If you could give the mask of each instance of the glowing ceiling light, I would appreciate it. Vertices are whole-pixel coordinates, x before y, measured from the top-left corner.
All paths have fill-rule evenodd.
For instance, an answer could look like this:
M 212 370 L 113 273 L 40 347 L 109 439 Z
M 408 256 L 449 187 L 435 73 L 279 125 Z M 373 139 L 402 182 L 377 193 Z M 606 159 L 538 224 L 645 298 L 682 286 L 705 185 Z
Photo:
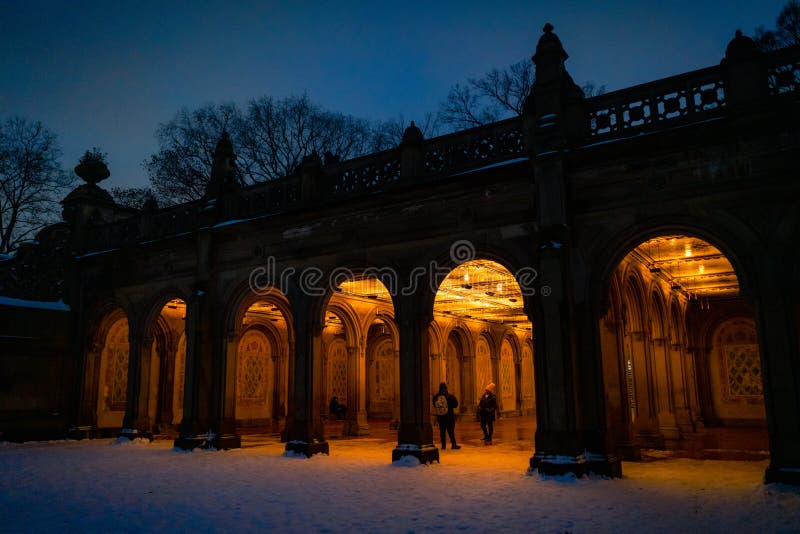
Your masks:
M 692 251 L 690 243 L 685 245 L 685 249 L 684 251 L 685 257 L 691 257 L 692 255 Z

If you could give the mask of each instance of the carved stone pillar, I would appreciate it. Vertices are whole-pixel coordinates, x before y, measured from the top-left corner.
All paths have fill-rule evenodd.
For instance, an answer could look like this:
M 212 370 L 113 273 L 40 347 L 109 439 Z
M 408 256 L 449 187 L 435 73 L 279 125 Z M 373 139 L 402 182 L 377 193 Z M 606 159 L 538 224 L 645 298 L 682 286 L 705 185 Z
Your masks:
M 652 351 L 649 332 L 641 330 L 630 332 L 631 353 L 634 395 L 636 400 L 634 427 L 640 445 L 659 448 L 663 446 L 663 440 L 659 430 L 654 378 Z
M 369 435 L 366 407 L 366 344 L 364 340 L 357 346 L 347 346 L 347 367 L 347 390 L 348 408 L 343 431 L 344 435 Z
M 126 410 L 120 437 L 131 439 L 140 438 L 152 439 L 152 431 L 151 424 L 148 414 L 148 391 L 150 372 L 150 354 L 153 337 L 144 338 L 140 321 L 131 317 L 129 321 L 129 345 L 128 378 L 126 394 Z
M 184 381 L 183 417 L 180 425 L 179 436 L 175 441 L 175 447 L 188 450 L 209 446 L 209 431 L 210 427 L 209 400 L 211 388 L 211 350 L 210 343 L 212 323 L 209 298 L 205 290 L 197 289 L 186 303 L 186 349 Z
M 672 391 L 674 402 L 674 407 L 676 420 L 678 427 L 683 435 L 694 432 L 695 431 L 690 408 L 689 391 L 691 382 L 687 373 L 687 360 L 683 345 L 679 343 L 672 343 L 670 346 L 670 358 L 672 382 Z
M 798 320 L 795 314 L 793 296 L 779 284 L 789 278 L 766 272 L 763 276 L 769 280 L 763 284 L 757 300 L 758 335 L 765 386 L 764 394 L 770 445 L 770 463 L 764 479 L 768 483 L 777 482 L 800 485 L 800 395 L 800 342 L 796 325 Z M 775 272 L 779 271 L 778 265 L 770 265 Z M 775 259 L 776 264 L 783 260 Z
M 158 403 L 156 421 L 153 422 L 158 426 L 158 432 L 162 433 L 172 425 L 173 417 L 173 401 L 178 343 L 174 336 L 176 334 L 170 330 L 167 334 L 166 341 L 163 347 L 159 347 L 160 371 L 160 377 L 158 387 Z
M 237 371 L 236 366 L 237 335 L 236 331 L 226 332 L 222 329 L 223 319 L 220 314 L 216 314 L 214 321 L 216 326 L 212 342 L 213 364 L 213 373 L 214 379 L 212 389 L 211 409 L 212 417 L 211 428 L 215 435 L 212 441 L 214 448 L 221 449 L 239 448 L 241 444 L 241 438 L 237 433 L 235 420 Z
M 396 320 L 399 331 L 400 357 L 400 422 L 398 430 L 398 444 L 392 453 L 392 461 L 408 455 L 414 456 L 424 463 L 439 461 L 439 450 L 433 445 L 431 415 L 432 397 L 430 391 L 429 360 L 429 326 L 432 319 L 429 313 L 423 313 L 420 297 L 413 295 L 401 295 L 396 298 L 395 307 Z
M 552 289 L 548 296 L 537 299 L 532 323 L 536 325 L 535 370 L 537 401 L 537 424 L 534 455 L 530 460 L 530 469 L 545 474 L 560 474 L 571 472 L 579 476 L 586 472 L 585 445 L 579 429 L 579 412 L 575 362 L 573 320 L 567 281 L 564 277 L 567 262 L 560 250 L 549 248 L 540 252 L 539 272 L 541 279 Z
M 392 422 L 399 424 L 400 416 L 400 396 L 401 392 L 400 387 L 400 353 L 398 349 L 393 352 L 394 371 L 393 376 L 394 381 L 393 388 L 392 417 Z
M 286 451 L 311 456 L 318 453 L 329 454 L 329 445 L 325 439 L 319 403 L 314 401 L 315 393 L 321 396 L 323 359 L 322 354 L 321 324 L 315 316 L 316 304 L 315 298 L 296 288 L 292 288 L 289 297 L 291 303 L 295 337 L 295 355 L 290 359 L 289 374 L 289 410 L 286 430 L 287 436 Z
M 659 430 L 664 439 L 675 440 L 682 438 L 677 423 L 673 405 L 672 392 L 672 374 L 670 364 L 668 340 L 663 337 L 651 338 L 651 350 L 653 355 L 654 391 L 656 401 Z

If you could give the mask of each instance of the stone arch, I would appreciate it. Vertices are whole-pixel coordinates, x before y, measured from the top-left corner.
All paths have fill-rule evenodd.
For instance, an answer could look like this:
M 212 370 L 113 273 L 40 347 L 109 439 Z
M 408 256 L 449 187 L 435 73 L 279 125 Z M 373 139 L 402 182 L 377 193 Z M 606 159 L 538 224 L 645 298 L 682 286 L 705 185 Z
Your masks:
M 131 345 L 138 348 L 131 358 L 131 372 L 137 374 L 138 382 L 138 394 L 131 400 L 135 405 L 129 404 L 129 409 L 135 416 L 133 420 L 138 430 L 160 434 L 175 434 L 174 408 L 175 402 L 175 391 L 182 388 L 176 384 L 177 377 L 185 377 L 185 370 L 177 369 L 177 363 L 186 359 L 178 356 L 180 337 L 185 334 L 185 321 L 189 303 L 187 293 L 179 288 L 169 287 L 161 289 L 149 300 L 150 304 L 144 308 L 139 330 L 130 334 L 138 337 L 138 342 Z
M 239 331 L 244 321 L 245 315 L 252 305 L 259 302 L 268 302 L 278 309 L 283 316 L 287 327 L 287 342 L 291 343 L 293 339 L 293 315 L 291 305 L 286 295 L 276 288 L 272 288 L 258 293 L 254 292 L 250 286 L 249 282 L 243 282 L 233 289 L 226 301 L 227 303 L 224 318 L 225 331 L 231 333 Z
M 245 327 L 237 338 L 236 349 L 236 390 L 234 411 L 237 425 L 247 427 L 270 427 L 275 421 L 277 415 L 274 404 L 276 400 L 276 385 L 280 378 L 279 362 L 276 354 L 279 346 L 279 337 L 273 326 L 262 324 L 250 324 Z
M 337 302 L 330 302 L 326 309 L 326 314 L 331 313 L 337 316 L 342 322 L 344 326 L 344 338 L 347 346 L 352 347 L 358 346 L 364 338 L 364 333 L 361 326 L 361 321 L 358 320 L 358 314 L 349 303 L 342 301 Z
M 400 368 L 399 355 L 399 332 L 394 316 L 394 310 L 384 306 L 376 306 L 366 314 L 362 323 L 363 330 L 366 334 L 365 348 L 366 366 L 366 409 L 368 418 L 388 418 L 393 422 L 399 420 L 399 396 L 400 392 L 399 379 Z
M 521 415 L 535 414 L 536 404 L 535 373 L 533 342 L 533 338 L 527 338 L 520 346 L 520 411 Z
M 519 407 L 519 402 L 518 393 L 520 389 L 519 384 L 521 370 L 519 364 L 520 357 L 519 344 L 516 336 L 512 333 L 506 332 L 500 337 L 499 346 L 498 370 L 497 373 L 498 383 L 497 392 L 503 414 L 513 415 L 518 413 Z
M 711 334 L 712 348 L 710 362 L 710 374 L 715 420 L 726 426 L 763 426 L 765 422 L 764 387 L 757 332 L 755 322 L 752 318 L 734 315 L 719 321 Z
M 513 275 L 518 285 L 520 285 L 520 277 L 527 274 L 533 259 L 527 251 L 515 243 L 504 241 L 502 245 L 490 243 L 486 240 L 482 240 L 478 243 L 468 240 L 451 240 L 446 243 L 440 243 L 431 248 L 427 254 L 421 259 L 423 265 L 433 265 L 437 267 L 436 277 L 429 284 L 425 284 L 421 295 L 422 303 L 422 310 L 426 311 L 432 317 L 436 295 L 439 287 L 452 270 L 466 262 L 474 260 L 490 260 L 500 265 Z M 450 249 L 456 247 L 458 242 L 469 243 L 470 256 L 465 259 L 454 259 Z M 523 295 L 523 307 L 528 317 L 532 316 L 533 295 Z M 527 279 L 522 282 L 528 283 Z
M 492 365 L 493 353 L 493 344 L 489 338 L 484 334 L 480 334 L 476 339 L 475 359 L 476 363 L 475 376 L 476 374 L 475 398 L 479 398 L 483 392 L 486 384 L 490 382 L 496 382 L 494 377 Z
M 96 343 L 90 353 L 93 367 L 97 371 L 94 380 L 89 380 L 88 387 L 93 390 L 86 392 L 92 404 L 91 417 L 98 429 L 121 429 L 127 406 L 129 361 L 130 357 L 130 326 L 127 314 L 120 307 L 114 307 L 101 320 L 97 330 Z
M 592 255 L 595 259 L 591 277 L 587 288 L 589 301 L 599 308 L 604 293 L 615 270 L 629 252 L 641 243 L 660 235 L 683 234 L 695 237 L 703 240 L 719 249 L 731 263 L 739 281 L 741 295 L 747 295 L 755 290 L 756 279 L 753 268 L 747 257 L 763 252 L 763 246 L 753 231 L 742 224 L 738 219 L 726 214 L 718 214 L 717 218 L 690 217 L 686 215 L 643 221 L 629 229 L 622 229 L 617 233 L 606 235 L 604 239 L 595 239 L 591 246 Z M 741 244 L 735 250 L 731 243 Z
M 320 408 L 326 413 L 334 395 L 339 403 L 347 406 L 343 428 L 344 435 L 363 435 L 369 433 L 368 417 L 370 412 L 399 421 L 400 383 L 399 330 L 394 318 L 394 295 L 380 278 L 381 273 L 360 267 L 355 269 L 331 269 L 328 273 L 328 292 L 322 300 L 324 312 L 321 340 L 323 354 L 321 364 Z M 369 337 L 376 323 L 387 337 Z M 398 280 L 388 281 L 391 286 L 397 287 Z
M 288 298 L 277 288 L 263 288 L 258 293 L 252 290 L 248 281 L 241 283 L 230 291 L 223 317 L 223 324 L 226 334 L 226 347 L 228 362 L 227 371 L 232 376 L 224 383 L 234 391 L 226 391 L 225 400 L 232 405 L 228 411 L 238 427 L 247 432 L 268 430 L 277 431 L 288 415 L 289 394 L 295 342 L 294 331 L 294 312 Z M 264 357 L 253 358 L 262 360 L 261 369 L 265 373 L 256 379 L 251 375 L 255 368 L 250 365 L 246 381 L 243 369 L 244 362 L 240 362 L 240 352 L 243 336 L 253 328 L 264 335 L 268 342 Z M 255 381 L 261 380 L 268 398 L 260 400 L 252 396 L 243 401 L 241 393 L 246 384 L 259 386 Z

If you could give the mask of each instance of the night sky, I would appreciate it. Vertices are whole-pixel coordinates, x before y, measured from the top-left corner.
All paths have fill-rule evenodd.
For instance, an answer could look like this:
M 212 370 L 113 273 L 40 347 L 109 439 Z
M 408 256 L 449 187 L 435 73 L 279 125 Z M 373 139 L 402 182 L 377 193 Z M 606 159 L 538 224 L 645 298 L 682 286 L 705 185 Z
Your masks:
M 578 84 L 590 80 L 612 90 L 719 63 L 737 27 L 750 35 L 756 26 L 772 27 L 785 0 L 644 2 L 640 1 L 480 2 L 257 2 L 107 2 L 0 0 L 0 121 L 14 114 L 42 122 L 57 134 L 64 153 L 62 163 L 71 169 L 85 149 L 96 146 L 107 152 L 112 176 L 103 187 L 147 185 L 141 162 L 156 150 L 155 129 L 183 106 L 193 108 L 204 103 L 230 101 L 245 105 L 250 98 L 266 95 L 280 97 L 307 92 L 313 100 L 326 108 L 372 119 L 403 116 L 407 122 L 437 109 L 451 85 L 531 56 L 544 24 L 551 21 L 570 56 L 566 66 Z

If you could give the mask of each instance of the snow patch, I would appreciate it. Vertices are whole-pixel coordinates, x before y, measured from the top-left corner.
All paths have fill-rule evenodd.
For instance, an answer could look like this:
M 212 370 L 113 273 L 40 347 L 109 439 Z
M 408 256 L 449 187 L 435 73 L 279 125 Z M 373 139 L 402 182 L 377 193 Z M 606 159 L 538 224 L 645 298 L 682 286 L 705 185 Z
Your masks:
M 109 445 L 114 446 L 148 446 L 152 443 L 150 440 L 143 438 L 138 438 L 130 439 L 124 436 L 120 436 L 114 440 L 109 443 Z
M 0 296 L 0 305 L 38 309 L 43 309 L 57 311 L 70 311 L 71 308 L 60 300 L 54 302 L 26 300 Z
M 412 455 L 405 455 L 392 462 L 392 465 L 398 467 L 417 467 L 421 465 L 427 465 L 425 464 L 421 464 L 420 460 L 416 457 Z

